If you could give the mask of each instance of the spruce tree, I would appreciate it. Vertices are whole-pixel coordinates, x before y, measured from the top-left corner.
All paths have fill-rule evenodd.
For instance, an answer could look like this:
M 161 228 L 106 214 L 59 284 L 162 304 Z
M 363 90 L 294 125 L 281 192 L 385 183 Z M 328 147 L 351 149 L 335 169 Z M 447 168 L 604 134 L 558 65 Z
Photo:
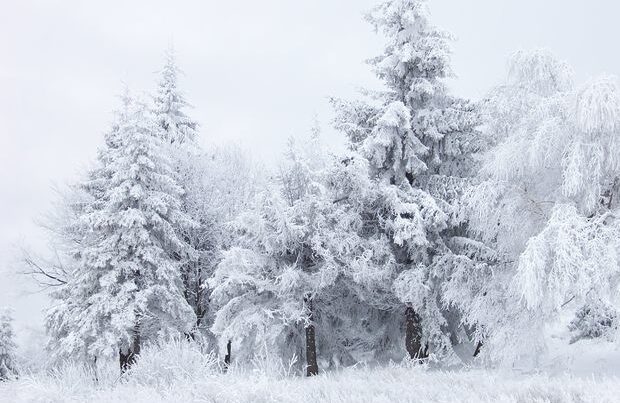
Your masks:
M 97 332 L 84 332 L 81 327 L 84 322 L 83 312 L 90 306 L 89 298 L 101 289 L 97 279 L 98 275 L 84 265 L 84 251 L 89 247 L 97 244 L 101 239 L 100 233 L 93 231 L 85 216 L 103 208 L 106 188 L 113 174 L 110 168 L 112 152 L 108 151 L 120 147 L 122 134 L 121 129 L 129 122 L 132 105 L 132 98 L 126 86 L 120 98 L 122 106 L 114 111 L 114 119 L 109 130 L 104 134 L 104 144 L 98 151 L 98 157 L 92 168 L 87 171 L 82 180 L 72 185 L 63 193 L 59 204 L 47 226 L 50 230 L 61 270 L 55 270 L 55 266 L 39 270 L 45 275 L 39 282 L 44 285 L 50 284 L 49 277 L 54 278 L 54 288 L 50 295 L 54 303 L 46 314 L 46 328 L 50 338 L 48 347 L 54 360 L 71 359 L 93 364 L 100 352 L 91 352 L 91 346 L 97 338 Z
M 319 373 L 319 356 L 331 360 L 343 344 L 336 322 L 349 308 L 338 299 L 342 292 L 340 258 L 354 241 L 346 238 L 356 233 L 348 228 L 354 224 L 336 201 L 337 196 L 328 185 L 328 164 L 317 137 L 314 135 L 300 146 L 290 140 L 285 162 L 280 168 L 276 181 L 266 190 L 258 195 L 253 206 L 239 216 L 232 226 L 236 235 L 234 246 L 225 252 L 209 284 L 213 288 L 212 299 L 217 308 L 213 329 L 223 349 L 231 340 L 237 360 L 248 360 L 255 357 L 274 357 L 286 362 L 296 356 L 305 358 L 304 372 L 309 376 Z
M 128 113 L 119 120 L 117 129 L 112 131 L 99 155 L 100 166 L 95 177 L 100 196 L 79 219 L 88 231 L 90 240 L 80 250 L 79 263 L 69 285 L 58 295 L 63 305 L 53 310 L 48 319 L 48 326 L 57 339 L 62 351 L 70 354 L 78 350 L 87 357 L 109 356 L 118 353 L 122 371 L 133 363 L 144 342 L 156 342 L 189 330 L 195 321 L 195 315 L 183 297 L 183 289 L 179 272 L 179 264 L 171 254 L 185 246 L 173 228 L 177 225 L 191 225 L 191 221 L 181 210 L 181 189 L 176 182 L 172 165 L 165 152 L 153 118 L 143 104 L 136 102 L 128 105 Z
M 347 134 L 350 148 L 367 158 L 373 185 L 380 195 L 380 199 L 367 207 L 366 215 L 374 216 L 374 232 L 385 234 L 390 239 L 394 262 L 389 271 L 375 286 L 385 291 L 373 304 L 401 312 L 404 319 L 405 347 L 411 358 L 424 358 L 429 348 L 438 355 L 452 354 L 451 345 L 458 342 L 457 325 L 443 302 L 442 289 L 456 259 L 471 261 L 461 246 L 469 243 L 464 234 L 458 213 L 458 200 L 466 182 L 464 178 L 475 172 L 476 162 L 475 156 L 480 148 L 481 140 L 476 128 L 478 118 L 473 104 L 450 94 L 444 81 L 451 75 L 449 36 L 432 25 L 428 18 L 425 0 L 390 0 L 379 5 L 369 14 L 369 20 L 386 38 L 386 45 L 382 54 L 370 61 L 376 75 L 385 85 L 385 90 L 366 93 L 366 100 L 352 102 L 333 100 L 337 111 L 336 126 Z
M 12 317 L 7 309 L 0 310 L 0 381 L 7 380 L 17 375 L 16 347 L 17 348 L 14 338 L 13 325 L 13 321 Z

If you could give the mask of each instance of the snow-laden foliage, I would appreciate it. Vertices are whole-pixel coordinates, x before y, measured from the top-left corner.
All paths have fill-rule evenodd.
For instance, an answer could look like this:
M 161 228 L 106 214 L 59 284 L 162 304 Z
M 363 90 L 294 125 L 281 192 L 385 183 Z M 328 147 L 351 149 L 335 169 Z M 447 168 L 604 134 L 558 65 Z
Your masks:
M 520 357 L 534 357 L 545 349 L 544 331 L 560 320 L 563 312 L 596 303 L 617 306 L 619 270 L 617 251 L 620 228 L 617 221 L 618 161 L 618 123 L 620 103 L 617 80 L 610 76 L 593 80 L 578 88 L 573 88 L 570 69 L 543 50 L 529 53 L 519 52 L 514 57 L 506 84 L 494 91 L 486 103 L 489 137 L 496 139 L 497 145 L 488 153 L 481 170 L 481 182 L 470 189 L 467 196 L 469 229 L 498 253 L 497 265 L 479 279 L 486 284 L 468 298 L 458 293 L 452 299 L 466 310 L 468 319 L 482 327 L 486 338 L 484 350 L 490 358 L 510 362 Z
M 572 342 L 575 342 L 582 339 L 605 338 L 615 338 L 619 323 L 618 311 L 615 307 L 600 301 L 593 301 L 577 310 L 575 317 L 569 325 L 569 329 L 573 334 Z
M 350 364 L 362 361 L 400 359 L 404 352 L 394 346 L 400 339 L 400 322 L 388 308 L 393 305 L 391 292 L 373 287 L 380 278 L 390 273 L 391 249 L 384 234 L 361 236 L 372 217 L 362 217 L 363 208 L 379 198 L 371 185 L 366 161 L 360 157 L 339 159 L 324 154 L 316 132 L 309 138 L 301 142 L 290 140 L 284 163 L 279 168 L 275 184 L 257 196 L 254 206 L 243 213 L 232 223 L 231 228 L 237 236 L 235 246 L 225 252 L 222 260 L 209 284 L 213 288 L 212 299 L 218 307 L 213 329 L 219 338 L 221 347 L 231 339 L 234 359 L 241 362 L 258 357 L 271 357 L 287 363 L 297 357 L 299 365 L 306 357 L 303 332 L 311 324 L 315 330 L 317 354 L 321 368 Z
M 163 143 L 154 127 L 154 122 L 145 105 L 137 102 L 128 104 L 125 114 L 120 116 L 118 123 L 106 138 L 106 144 L 100 151 L 99 166 L 84 185 L 95 198 L 79 217 L 79 225 L 86 229 L 88 235 L 81 243 L 77 258 L 79 263 L 69 277 L 67 285 L 54 294 L 56 301 L 47 318 L 47 325 L 52 337 L 54 353 L 58 355 L 92 357 L 107 356 L 138 347 L 141 341 L 158 341 L 189 330 L 195 321 L 195 315 L 184 299 L 177 261 L 173 257 L 170 251 L 179 251 L 187 246 L 174 231 L 174 225 L 181 222 L 191 226 L 191 220 L 180 210 L 182 190 L 175 181 L 171 163 L 162 151 Z
M 221 373 L 222 367 L 220 360 L 211 350 L 200 344 L 181 339 L 160 345 L 149 345 L 142 351 L 138 360 L 128 371 L 124 376 L 132 383 L 147 385 L 154 387 L 169 387 L 175 384 L 181 378 L 192 379 L 196 381 L 203 377 Z
M 45 289 L 50 287 L 56 290 L 60 288 L 67 287 L 72 275 L 80 264 L 81 251 L 88 243 L 93 241 L 92 233 L 81 217 L 93 211 L 98 199 L 102 198 L 110 173 L 105 167 L 110 163 L 110 154 L 105 152 L 105 148 L 112 149 L 119 147 L 121 132 L 121 122 L 127 122 L 130 117 L 132 98 L 128 87 L 124 86 L 122 93 L 119 97 L 120 107 L 114 111 L 114 119 L 109 130 L 104 135 L 105 146 L 99 150 L 97 161 L 88 165 L 85 171 L 76 182 L 56 189 L 57 198 L 53 207 L 41 223 L 42 228 L 48 233 L 50 253 L 46 256 L 34 255 L 26 251 L 24 258 L 27 274 L 32 275 L 39 285 Z
M 369 20 L 386 38 L 386 46 L 382 54 L 370 61 L 376 74 L 385 84 L 387 91 L 378 95 L 382 104 L 373 132 L 363 143 L 363 149 L 378 168 L 395 171 L 392 175 L 397 179 L 408 174 L 415 176 L 421 173 L 461 176 L 474 162 L 470 154 L 477 151 L 479 139 L 474 129 L 478 122 L 476 114 L 470 102 L 450 95 L 444 81 L 451 73 L 449 35 L 433 26 L 429 18 L 425 0 L 394 0 L 382 3 L 369 14 Z
M 277 183 L 257 195 L 253 206 L 239 216 L 231 225 L 231 229 L 237 236 L 235 246 L 225 252 L 222 260 L 209 284 L 213 289 L 211 298 L 219 306 L 212 331 L 219 336 L 220 345 L 232 341 L 236 358 L 242 360 L 265 354 L 291 358 L 294 354 L 301 357 L 302 336 L 301 332 L 312 319 L 311 303 L 317 303 L 326 288 L 333 286 L 338 274 L 338 264 L 331 248 L 340 245 L 333 240 L 324 238 L 331 223 L 329 215 L 336 207 L 318 179 L 320 172 L 310 167 L 321 165 L 307 155 L 297 155 L 298 150 L 291 141 L 286 163 L 281 168 Z M 314 136 L 311 140 L 315 147 L 303 147 L 310 153 L 316 153 L 317 140 Z
M 459 327 L 458 315 L 442 302 L 445 284 L 459 265 L 471 266 L 485 254 L 475 250 L 483 246 L 465 238 L 459 200 L 470 176 L 474 174 L 478 164 L 478 154 L 483 146 L 482 136 L 476 129 L 479 119 L 473 104 L 450 94 L 444 80 L 450 76 L 450 36 L 433 26 L 429 19 L 425 0 L 392 0 L 381 3 L 370 13 L 368 19 L 386 38 L 386 44 L 382 54 L 370 61 L 376 74 L 385 84 L 385 90 L 367 93 L 363 101 L 332 100 L 337 112 L 335 126 L 347 134 L 351 148 L 367 159 L 372 190 L 376 197 L 358 213 L 363 217 L 374 217 L 364 226 L 365 238 L 387 242 L 391 264 L 378 266 L 374 270 L 382 275 L 369 276 L 365 283 L 375 282 L 368 287 L 383 291 L 368 303 L 395 313 L 399 311 L 407 328 L 406 347 L 411 356 L 425 356 L 427 349 L 438 357 L 452 356 L 452 345 L 468 339 Z
M 11 379 L 17 375 L 17 365 L 15 335 L 13 329 L 13 319 L 9 310 L 7 308 L 0 310 L 0 381 Z
M 191 253 L 187 254 L 181 268 L 184 285 L 184 294 L 197 316 L 196 327 L 192 333 L 193 338 L 201 337 L 212 338 L 210 328 L 213 322 L 214 311 L 210 307 L 210 290 L 206 282 L 213 274 L 215 268 L 222 258 L 222 252 L 234 245 L 234 234 L 226 225 L 249 207 L 258 189 L 263 188 L 263 179 L 257 172 L 256 164 L 237 146 L 214 146 L 185 160 L 185 166 L 189 171 L 183 182 L 185 193 L 183 201 L 183 209 L 199 224 L 182 231 L 184 240 L 192 246 Z M 215 347 L 215 342 L 211 339 L 210 346 Z

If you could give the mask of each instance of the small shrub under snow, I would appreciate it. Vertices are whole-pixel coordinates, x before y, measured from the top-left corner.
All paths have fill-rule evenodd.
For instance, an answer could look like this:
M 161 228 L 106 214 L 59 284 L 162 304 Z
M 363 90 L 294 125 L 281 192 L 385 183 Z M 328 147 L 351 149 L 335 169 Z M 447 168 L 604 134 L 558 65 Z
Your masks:
M 576 315 L 569 325 L 569 328 L 573 334 L 572 343 L 582 339 L 605 338 L 611 338 L 618 327 L 618 312 L 613 306 L 601 302 L 583 305 L 576 313 Z

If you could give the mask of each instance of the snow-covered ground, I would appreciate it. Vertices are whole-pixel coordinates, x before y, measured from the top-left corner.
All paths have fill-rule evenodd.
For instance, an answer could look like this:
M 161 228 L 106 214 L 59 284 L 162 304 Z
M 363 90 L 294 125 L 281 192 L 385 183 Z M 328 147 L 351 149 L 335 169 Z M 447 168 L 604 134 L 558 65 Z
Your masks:
M 366 402 L 477 402 L 510 403 L 620 402 L 620 380 L 612 362 L 620 362 L 618 354 L 604 354 L 602 349 L 591 357 L 569 362 L 559 356 L 554 357 L 555 367 L 548 365 L 544 372 L 505 370 L 464 369 L 445 371 L 395 365 L 378 368 L 360 367 L 325 373 L 313 378 L 295 376 L 284 366 L 276 367 L 256 362 L 252 369 L 233 368 L 227 373 L 222 373 L 217 360 L 186 345 L 177 345 L 154 351 L 146 351 L 132 373 L 122 379 L 118 377 L 117 368 L 111 363 L 99 369 L 98 382 L 93 381 L 94 377 L 82 368 L 70 365 L 61 370 L 24 375 L 18 380 L 0 383 L 0 402 L 129 402 L 133 403 L 150 402 L 343 402 L 359 403 Z M 582 345 L 583 351 L 597 351 L 595 346 Z
M 96 386 L 73 373 L 63 376 L 29 377 L 0 385 L 0 402 L 11 402 L 211 402 L 390 402 L 552 402 L 556 403 L 573 402 L 620 402 L 620 379 L 613 377 L 588 377 L 535 375 L 522 375 L 475 370 L 451 372 L 425 371 L 421 369 L 392 367 L 377 369 L 349 369 L 341 372 L 325 374 L 309 379 L 299 377 L 285 378 L 272 378 L 259 375 L 243 376 L 236 374 L 205 375 L 196 379 L 189 377 L 172 383 L 144 382 L 129 380 Z

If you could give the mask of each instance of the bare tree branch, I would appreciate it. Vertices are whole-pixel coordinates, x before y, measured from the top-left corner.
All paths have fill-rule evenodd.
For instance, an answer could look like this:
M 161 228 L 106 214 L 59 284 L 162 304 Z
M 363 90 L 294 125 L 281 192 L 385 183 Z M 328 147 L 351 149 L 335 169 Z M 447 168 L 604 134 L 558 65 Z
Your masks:
M 21 274 L 31 276 L 41 287 L 48 288 L 62 286 L 67 284 L 68 273 L 63 265 L 57 251 L 56 254 L 56 263 L 45 263 L 43 259 L 38 259 L 32 256 L 29 252 L 24 250 L 23 253 L 23 262 L 25 267 Z

